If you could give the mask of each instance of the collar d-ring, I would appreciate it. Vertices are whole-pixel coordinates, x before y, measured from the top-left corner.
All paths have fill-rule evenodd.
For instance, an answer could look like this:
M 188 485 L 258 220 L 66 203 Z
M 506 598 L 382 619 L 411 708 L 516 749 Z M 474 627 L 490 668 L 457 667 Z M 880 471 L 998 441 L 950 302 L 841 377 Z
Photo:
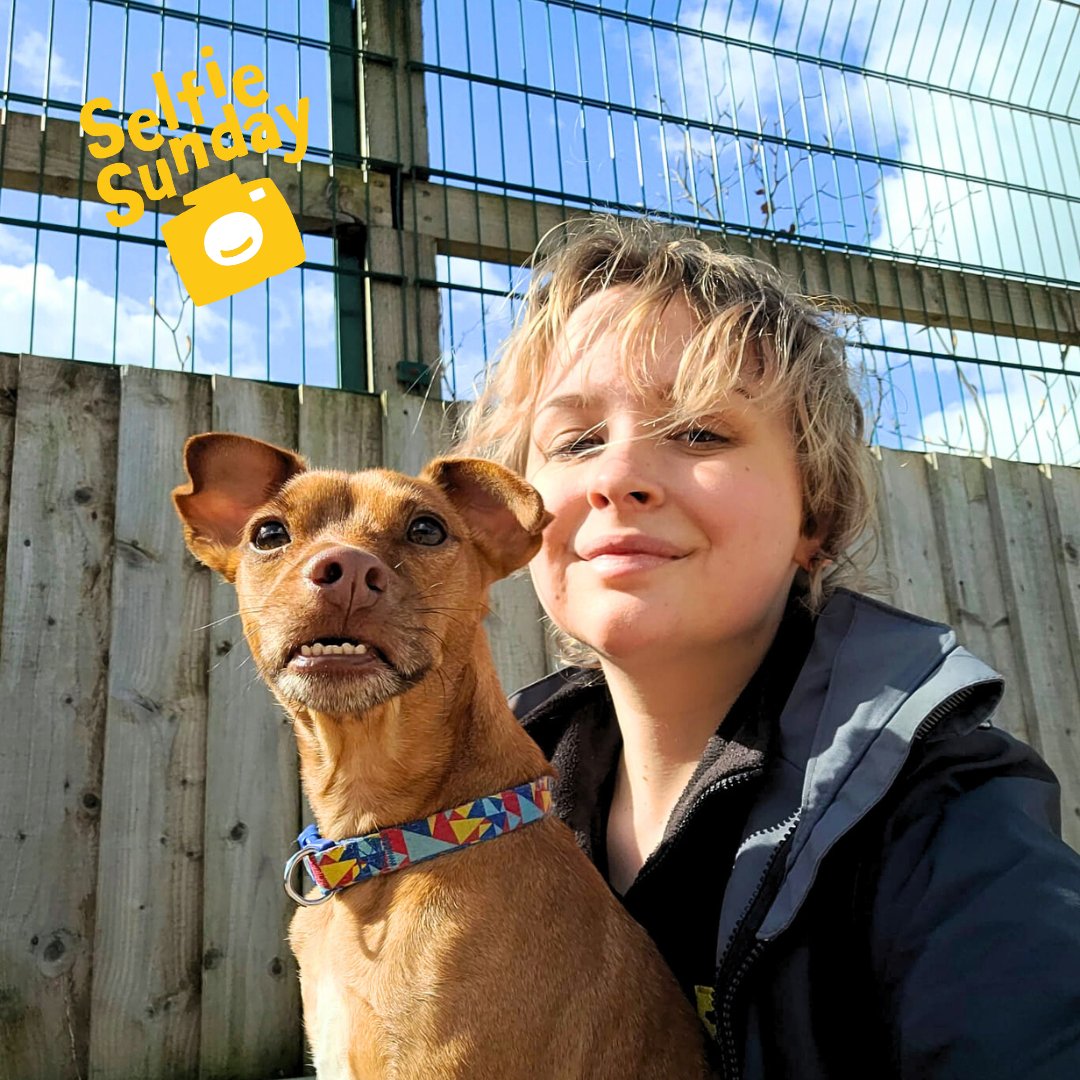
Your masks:
M 308 855 L 317 854 L 323 849 L 319 846 L 313 845 L 307 845 L 289 857 L 284 867 L 283 884 L 287 895 L 297 903 L 303 906 L 317 906 L 333 898 L 334 892 L 326 892 L 318 898 L 310 899 L 295 890 L 292 883 L 293 874 L 298 862 Z

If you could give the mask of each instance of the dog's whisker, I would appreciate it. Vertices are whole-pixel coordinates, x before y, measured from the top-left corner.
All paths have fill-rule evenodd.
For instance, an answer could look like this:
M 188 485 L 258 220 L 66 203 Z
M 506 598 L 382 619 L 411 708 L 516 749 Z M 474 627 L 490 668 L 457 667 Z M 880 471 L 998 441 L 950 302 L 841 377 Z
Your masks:
M 203 625 L 193 628 L 192 633 L 198 632 L 208 629 L 226 622 L 230 619 L 237 618 L 243 615 L 250 615 L 259 614 L 271 605 L 263 605 L 258 607 L 251 607 L 239 610 L 228 614 L 220 618 Z
M 460 624 L 462 623 L 462 620 L 458 619 L 451 615 L 447 614 L 446 617 L 452 622 Z M 424 614 L 435 613 L 439 614 L 443 614 L 443 612 L 435 612 L 421 611 L 417 613 Z M 457 610 L 463 610 L 462 608 Z
M 235 612 L 218 619 L 214 620 L 206 624 L 193 628 L 192 633 L 199 632 L 219 625 L 226 622 L 230 619 L 239 617 L 240 612 Z

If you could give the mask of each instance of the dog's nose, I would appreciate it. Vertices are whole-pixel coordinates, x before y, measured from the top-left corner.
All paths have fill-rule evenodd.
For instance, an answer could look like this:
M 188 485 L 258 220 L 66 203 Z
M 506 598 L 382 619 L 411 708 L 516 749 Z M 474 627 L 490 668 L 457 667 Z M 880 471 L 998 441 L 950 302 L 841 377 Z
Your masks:
M 389 571 L 383 562 L 376 556 L 359 548 L 343 545 L 338 545 L 320 552 L 307 563 L 303 572 L 307 580 L 335 598 L 340 595 L 346 601 L 352 594 L 354 606 L 365 607 L 373 605 L 381 594 L 386 591 L 389 578 Z

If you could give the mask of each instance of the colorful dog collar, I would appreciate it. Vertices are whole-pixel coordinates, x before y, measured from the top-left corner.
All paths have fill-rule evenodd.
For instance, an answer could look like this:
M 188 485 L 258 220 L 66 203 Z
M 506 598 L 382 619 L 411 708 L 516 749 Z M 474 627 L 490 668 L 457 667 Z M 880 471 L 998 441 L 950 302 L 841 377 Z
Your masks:
M 407 867 L 504 834 L 544 817 L 552 810 L 551 776 L 543 776 L 536 780 L 438 812 L 426 818 L 340 841 L 322 839 L 313 823 L 296 838 L 301 849 L 287 860 L 284 872 L 284 889 L 293 900 L 306 907 L 324 903 L 336 892 L 360 881 Z M 319 899 L 308 899 L 293 889 L 292 878 L 295 866 L 302 859 L 312 879 L 321 892 Z

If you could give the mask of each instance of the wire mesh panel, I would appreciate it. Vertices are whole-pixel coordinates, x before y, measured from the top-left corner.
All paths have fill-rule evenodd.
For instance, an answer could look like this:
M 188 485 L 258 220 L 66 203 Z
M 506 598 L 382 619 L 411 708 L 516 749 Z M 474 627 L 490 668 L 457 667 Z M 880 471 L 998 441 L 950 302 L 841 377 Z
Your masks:
M 600 212 L 664 217 L 716 242 L 778 263 L 813 292 L 835 294 L 866 317 L 849 325 L 852 352 L 879 444 L 1057 462 L 1080 461 L 1080 423 L 1075 406 L 1080 372 L 1080 8 L 1060 0 L 967 0 L 942 6 L 925 0 L 657 3 L 572 0 L 328 0 L 270 3 L 266 0 L 0 0 L 0 71 L 5 121 L 0 137 L 1 347 L 10 350 L 448 397 L 466 397 L 506 331 L 537 240 L 568 217 Z M 248 63 L 263 71 L 271 107 L 309 100 L 307 147 L 294 176 L 290 143 L 215 167 L 277 176 L 305 235 L 305 263 L 230 298 L 194 310 L 168 262 L 160 234 L 194 177 L 177 176 L 177 196 L 149 202 L 140 221 L 118 229 L 109 223 L 97 180 L 102 165 L 77 129 L 82 102 L 104 96 L 103 122 L 157 107 L 155 72 L 177 87 L 185 70 L 198 73 L 201 116 L 181 106 L 168 138 L 195 131 L 206 141 L 235 95 L 231 80 Z M 221 100 L 208 90 L 210 55 L 229 86 Z
M 451 187 L 499 195 L 579 212 L 649 213 L 720 239 L 779 243 L 847 262 L 926 268 L 942 286 L 909 292 L 901 305 L 880 293 L 876 270 L 866 286 L 838 292 L 870 317 L 851 325 L 851 344 L 879 444 L 1074 463 L 1080 460 L 1080 426 L 1075 405 L 1080 385 L 1080 125 L 1080 8 L 1053 0 L 976 0 L 948 5 L 908 2 L 601 4 L 564 0 L 424 0 L 424 63 L 432 179 Z M 450 260 L 444 309 L 461 326 L 477 311 L 476 268 Z M 472 368 L 478 361 L 451 332 L 444 320 L 444 349 L 454 363 Z M 1036 320 L 1016 296 L 1049 298 Z M 482 321 L 481 339 L 492 338 L 502 316 L 492 311 Z M 1019 287 L 999 302 L 1002 281 Z
M 333 176 L 335 162 L 356 166 L 356 26 L 352 3 L 270 3 L 265 0 L 195 0 L 173 3 L 120 0 L 3 0 L 0 4 L 0 72 L 5 122 L 0 141 L 0 281 L 0 349 L 66 357 L 365 389 L 358 261 L 350 257 Z M 291 207 L 304 231 L 305 263 L 228 298 L 196 309 L 169 260 L 160 227 L 183 208 L 179 197 L 205 180 L 203 172 L 169 157 L 167 144 L 156 154 L 141 152 L 152 186 L 138 193 L 146 213 L 120 228 L 110 222 L 95 179 L 101 164 L 77 130 L 83 102 L 103 98 L 93 116 L 95 124 L 116 124 L 126 157 L 156 141 L 196 131 L 205 145 L 233 107 L 246 122 L 254 111 L 238 102 L 233 75 L 250 65 L 257 68 L 280 143 L 259 154 L 252 127 L 220 141 L 234 155 L 217 172 L 288 176 L 285 155 L 300 153 L 306 179 L 292 177 Z M 161 122 L 144 125 L 138 145 L 128 117 L 142 110 L 161 115 Z M 191 72 L 198 90 L 192 105 L 181 102 L 184 72 Z M 283 123 L 281 107 L 299 121 L 306 98 L 303 137 Z M 170 118 L 155 73 L 175 97 Z M 209 76 L 215 63 L 226 92 L 219 97 Z

